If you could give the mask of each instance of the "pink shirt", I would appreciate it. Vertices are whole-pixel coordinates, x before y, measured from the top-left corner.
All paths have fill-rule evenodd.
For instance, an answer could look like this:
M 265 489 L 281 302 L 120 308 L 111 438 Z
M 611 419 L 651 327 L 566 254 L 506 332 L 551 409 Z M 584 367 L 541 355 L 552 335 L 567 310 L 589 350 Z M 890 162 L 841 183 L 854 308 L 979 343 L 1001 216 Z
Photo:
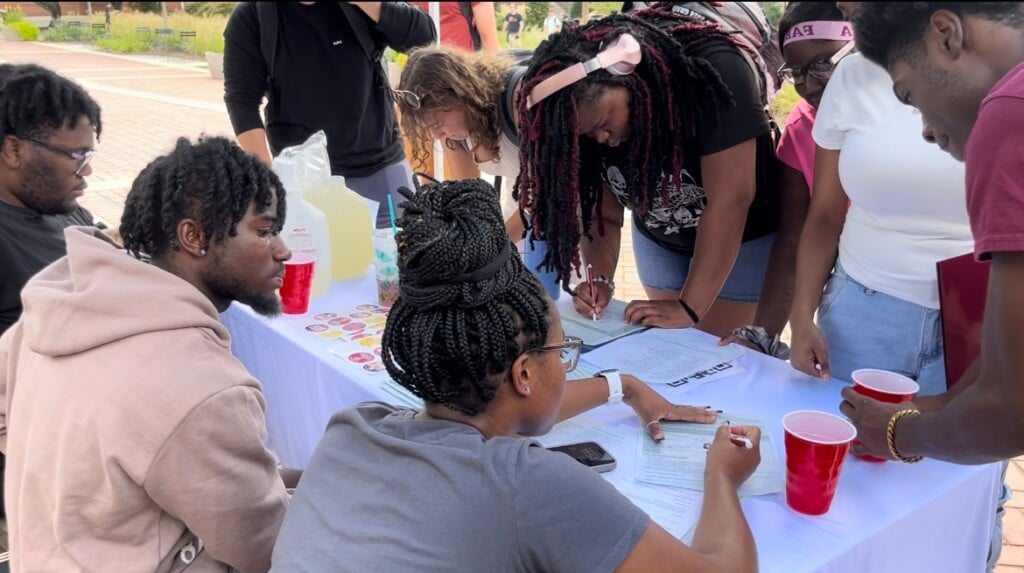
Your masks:
M 1024 64 L 1020 64 L 1004 76 L 991 90 L 980 106 L 977 120 L 966 145 L 966 157 L 967 207 L 975 243 L 975 256 L 980 260 L 989 259 L 991 252 L 1024 251 Z
M 801 99 L 793 108 L 787 119 L 785 129 L 777 147 L 777 157 L 781 162 L 803 174 L 809 190 L 813 190 L 813 182 L 815 147 L 815 142 L 812 136 L 812 129 L 815 119 L 816 109 L 805 100 Z

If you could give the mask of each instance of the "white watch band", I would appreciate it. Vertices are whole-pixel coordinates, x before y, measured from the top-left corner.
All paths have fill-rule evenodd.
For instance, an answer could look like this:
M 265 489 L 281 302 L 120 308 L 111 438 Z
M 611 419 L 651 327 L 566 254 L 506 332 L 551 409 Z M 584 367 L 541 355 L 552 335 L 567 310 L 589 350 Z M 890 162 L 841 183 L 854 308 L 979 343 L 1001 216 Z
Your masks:
M 607 401 L 610 404 L 620 402 L 623 400 L 623 396 L 621 376 L 618 370 L 605 370 L 607 371 L 598 372 L 597 376 L 605 378 L 607 382 L 609 390 L 609 395 Z

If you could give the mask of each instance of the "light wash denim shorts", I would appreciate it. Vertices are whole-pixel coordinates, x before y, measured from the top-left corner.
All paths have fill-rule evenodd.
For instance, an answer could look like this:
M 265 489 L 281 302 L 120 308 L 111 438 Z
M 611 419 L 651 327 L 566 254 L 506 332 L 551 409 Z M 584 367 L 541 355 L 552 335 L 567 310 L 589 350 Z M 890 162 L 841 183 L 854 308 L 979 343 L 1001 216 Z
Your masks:
M 642 284 L 648 288 L 665 291 L 681 291 L 689 272 L 692 257 L 674 252 L 659 245 L 643 235 L 633 222 L 633 248 L 639 277 Z M 756 303 L 759 299 L 776 233 L 743 243 L 732 270 L 716 299 L 732 302 Z
M 850 382 L 852 371 L 862 368 L 875 368 L 897 372 L 916 380 L 921 387 L 919 395 L 935 395 L 946 391 L 945 369 L 939 310 L 927 308 L 868 288 L 848 276 L 838 262 L 823 292 L 818 309 L 818 323 L 828 346 L 831 377 Z

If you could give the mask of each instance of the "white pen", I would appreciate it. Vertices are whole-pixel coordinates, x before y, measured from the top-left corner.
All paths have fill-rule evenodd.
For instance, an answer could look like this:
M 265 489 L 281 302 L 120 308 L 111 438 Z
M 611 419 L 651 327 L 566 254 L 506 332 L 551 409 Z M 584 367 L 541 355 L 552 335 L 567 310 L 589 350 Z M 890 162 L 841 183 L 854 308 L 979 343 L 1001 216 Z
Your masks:
M 742 436 L 731 435 L 730 439 L 733 443 L 737 445 L 741 445 L 747 449 L 752 449 L 753 445 L 751 441 L 747 438 Z

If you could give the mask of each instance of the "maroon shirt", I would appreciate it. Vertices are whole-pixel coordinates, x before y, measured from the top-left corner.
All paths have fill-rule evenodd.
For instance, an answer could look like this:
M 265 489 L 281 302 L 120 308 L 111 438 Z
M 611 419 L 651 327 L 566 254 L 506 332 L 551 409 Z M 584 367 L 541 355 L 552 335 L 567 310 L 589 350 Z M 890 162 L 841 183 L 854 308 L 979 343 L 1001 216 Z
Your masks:
M 981 104 L 976 122 L 966 145 L 966 166 L 967 204 L 971 227 L 975 242 L 975 255 L 978 260 L 989 259 L 992 252 L 1024 251 L 1024 62 L 1008 73 L 995 85 Z

